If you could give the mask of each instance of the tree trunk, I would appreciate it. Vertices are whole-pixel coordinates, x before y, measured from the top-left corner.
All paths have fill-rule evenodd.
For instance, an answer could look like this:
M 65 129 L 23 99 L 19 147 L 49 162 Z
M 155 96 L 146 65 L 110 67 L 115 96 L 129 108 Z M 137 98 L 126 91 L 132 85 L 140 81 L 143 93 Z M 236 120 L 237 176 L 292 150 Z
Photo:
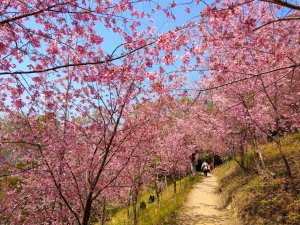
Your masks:
M 134 190 L 132 198 L 133 215 L 133 225 L 137 225 L 138 224 L 137 217 L 137 204 L 138 194 L 137 190 Z
M 176 194 L 177 190 L 176 182 L 176 178 L 173 178 L 174 190 L 174 194 Z
M 128 199 L 127 206 L 127 217 L 130 218 L 130 213 L 131 199 L 130 201 L 131 197 L 131 194 L 130 194 Z
M 133 225 L 137 225 L 137 208 L 136 207 L 137 203 L 132 203 L 133 211 Z
M 255 137 L 253 139 L 254 149 L 256 164 L 258 171 L 259 174 L 261 174 L 261 172 L 266 170 L 266 168 L 264 160 L 261 152 L 259 148 Z
M 182 190 L 182 183 L 180 173 L 179 175 L 180 186 L 180 190 Z
M 246 171 L 247 171 L 247 167 L 245 159 L 245 155 L 244 148 L 245 147 L 241 146 L 239 148 L 240 162 L 242 166 L 245 170 Z
M 279 135 L 277 135 L 274 140 L 275 140 L 276 145 L 278 150 L 279 150 L 281 157 L 283 160 L 287 171 L 287 175 L 292 179 L 292 172 L 288 161 L 284 151 L 281 144 L 280 140 Z
M 158 207 L 160 207 L 160 194 L 158 190 L 156 188 L 156 195 Z
M 191 171 L 194 177 L 195 175 L 196 177 L 196 173 L 195 162 L 192 161 L 194 160 L 190 160 L 190 165 Z
M 105 223 L 105 215 L 106 203 L 106 199 L 107 198 L 103 197 L 103 203 L 101 217 L 101 225 L 104 225 Z
M 158 207 L 160 207 L 160 189 L 159 191 L 160 187 L 158 187 L 157 182 L 158 182 L 158 178 L 156 175 L 155 180 L 155 189 L 157 201 Z
M 92 192 L 90 192 L 87 199 L 84 212 L 83 216 L 82 225 L 88 225 L 88 224 L 90 217 L 92 206 L 93 201 L 92 200 Z
M 239 161 L 235 155 L 233 153 L 232 155 L 233 159 L 240 167 L 240 168 L 244 169 L 242 170 L 246 172 L 247 170 L 247 168 L 245 167 L 243 162 Z M 228 162 L 227 160 L 226 163 Z

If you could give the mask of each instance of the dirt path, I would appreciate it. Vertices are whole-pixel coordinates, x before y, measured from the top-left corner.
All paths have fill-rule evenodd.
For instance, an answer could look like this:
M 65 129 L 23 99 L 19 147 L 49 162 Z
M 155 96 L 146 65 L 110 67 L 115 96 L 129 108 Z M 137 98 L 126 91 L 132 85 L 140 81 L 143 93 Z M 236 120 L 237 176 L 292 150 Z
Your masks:
M 208 177 L 204 177 L 202 182 L 195 185 L 188 196 L 188 198 L 181 212 L 178 216 L 178 225 L 236 225 L 238 224 L 233 218 L 228 209 L 224 209 L 220 208 L 220 196 L 216 193 L 218 184 L 217 179 L 214 175 L 210 174 L 209 173 Z

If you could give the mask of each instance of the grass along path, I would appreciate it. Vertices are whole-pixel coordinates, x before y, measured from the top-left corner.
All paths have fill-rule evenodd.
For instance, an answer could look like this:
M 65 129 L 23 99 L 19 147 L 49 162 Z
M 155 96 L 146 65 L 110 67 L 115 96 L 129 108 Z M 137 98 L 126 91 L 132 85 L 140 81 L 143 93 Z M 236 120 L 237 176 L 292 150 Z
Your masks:
M 182 179 L 177 181 L 177 193 L 178 194 L 174 195 L 173 188 L 173 184 L 171 184 L 164 189 L 161 196 L 161 203 L 159 208 L 156 201 L 151 204 L 147 204 L 146 209 L 142 210 L 138 207 L 137 209 L 138 225 L 172 225 L 176 224 L 176 217 L 177 213 L 180 209 L 186 200 L 190 190 L 191 190 L 195 182 L 201 182 L 201 177 L 192 177 L 191 175 Z M 112 216 L 111 220 L 106 223 L 108 225 L 128 225 L 132 224 L 132 207 L 130 207 L 130 218 L 128 218 L 127 213 L 127 208 L 119 209 L 117 213 L 113 216 Z M 138 205 L 139 206 L 140 202 L 143 201 L 148 202 L 149 195 L 155 193 L 154 190 L 148 190 L 139 198 Z M 95 225 L 100 225 L 99 223 Z
M 179 225 L 203 225 L 201 224 L 210 225 L 235 225 L 239 224 L 238 222 L 233 220 L 233 217 L 228 209 L 221 208 L 221 202 L 219 194 L 217 194 L 218 183 L 217 179 L 214 174 L 209 174 L 208 177 L 204 177 L 202 182 L 195 184 L 193 188 L 189 194 L 181 212 L 178 216 L 177 223 Z

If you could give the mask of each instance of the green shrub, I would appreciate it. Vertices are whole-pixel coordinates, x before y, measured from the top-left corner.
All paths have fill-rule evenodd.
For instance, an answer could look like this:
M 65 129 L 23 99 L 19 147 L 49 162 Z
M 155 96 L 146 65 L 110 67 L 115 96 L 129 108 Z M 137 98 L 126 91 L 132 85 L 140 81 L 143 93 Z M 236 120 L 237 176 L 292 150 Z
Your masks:
M 283 168 L 284 169 L 280 169 L 276 171 L 275 170 L 275 174 L 278 176 L 284 176 L 288 174 L 288 173 L 287 169 Z

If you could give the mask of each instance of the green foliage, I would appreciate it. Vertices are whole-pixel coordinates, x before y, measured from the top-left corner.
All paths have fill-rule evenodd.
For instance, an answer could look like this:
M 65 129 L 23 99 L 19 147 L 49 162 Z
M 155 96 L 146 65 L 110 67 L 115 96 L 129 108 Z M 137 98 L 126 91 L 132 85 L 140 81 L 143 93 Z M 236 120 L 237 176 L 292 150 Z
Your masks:
M 264 183 L 262 183 L 261 179 L 259 177 L 255 177 L 254 179 L 248 181 L 247 185 L 246 183 L 247 190 L 252 192 L 256 194 L 264 190 L 265 188 Z
M 7 180 L 8 185 L 11 187 L 15 187 L 20 183 L 20 179 L 15 177 L 7 177 L 6 182 Z
M 20 161 L 16 163 L 15 167 L 18 169 L 22 170 L 30 168 L 37 166 L 37 162 L 31 161 Z
M 276 169 L 275 174 L 278 176 L 283 176 L 288 174 L 288 172 L 285 168 L 282 168 L 277 170 Z

